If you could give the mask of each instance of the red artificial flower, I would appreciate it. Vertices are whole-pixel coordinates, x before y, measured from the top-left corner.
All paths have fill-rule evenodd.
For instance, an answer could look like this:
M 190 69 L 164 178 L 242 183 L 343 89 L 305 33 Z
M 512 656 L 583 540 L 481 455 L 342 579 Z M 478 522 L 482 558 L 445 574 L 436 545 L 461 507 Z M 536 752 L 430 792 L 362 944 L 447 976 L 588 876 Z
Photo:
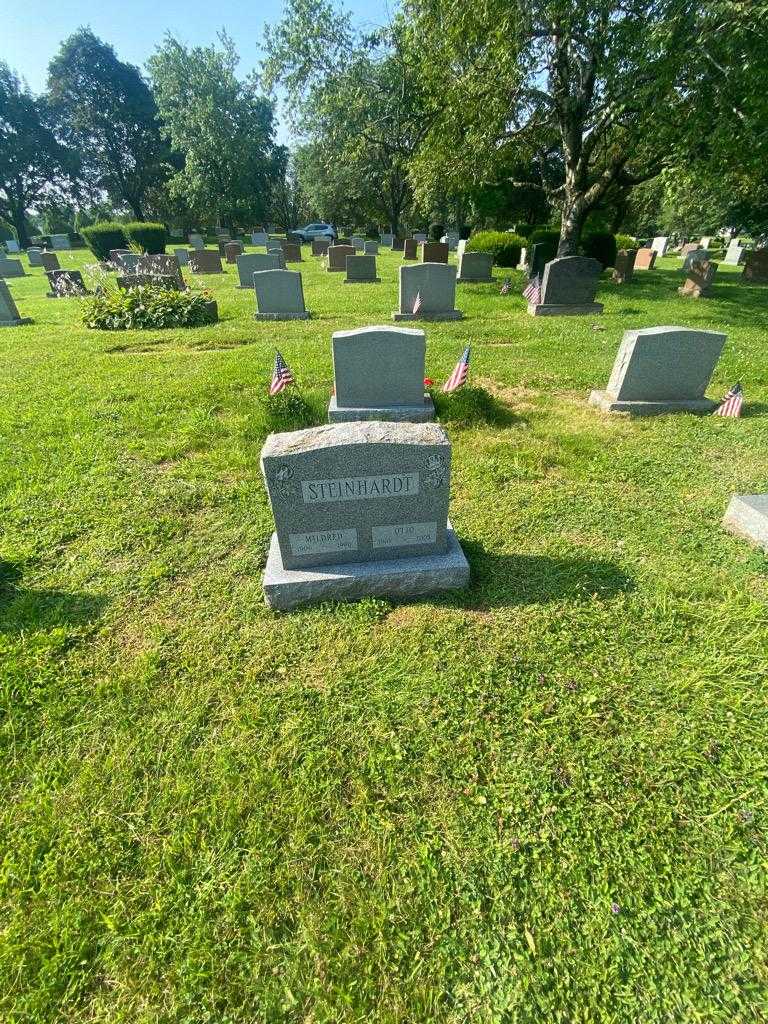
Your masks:
M 425 377 L 424 380 L 424 386 L 427 387 L 431 387 L 434 383 L 432 379 Z

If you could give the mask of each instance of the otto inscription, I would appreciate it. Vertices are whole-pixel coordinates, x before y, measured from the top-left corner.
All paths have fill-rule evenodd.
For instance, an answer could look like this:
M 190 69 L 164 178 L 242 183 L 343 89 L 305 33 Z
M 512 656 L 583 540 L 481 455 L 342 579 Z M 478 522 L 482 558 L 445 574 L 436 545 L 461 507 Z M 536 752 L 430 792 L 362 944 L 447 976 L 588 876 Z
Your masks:
M 394 474 L 369 477 L 357 477 L 325 480 L 303 481 L 301 486 L 304 504 L 313 504 L 353 500 L 400 497 L 412 497 L 419 494 L 419 472 Z
M 436 543 L 437 527 L 437 522 L 403 524 L 379 526 L 372 526 L 372 547 L 379 548 L 432 544 Z
M 356 529 L 347 529 L 343 530 L 332 530 L 295 534 L 290 534 L 289 538 L 292 554 L 298 556 L 358 550 L 357 535 Z

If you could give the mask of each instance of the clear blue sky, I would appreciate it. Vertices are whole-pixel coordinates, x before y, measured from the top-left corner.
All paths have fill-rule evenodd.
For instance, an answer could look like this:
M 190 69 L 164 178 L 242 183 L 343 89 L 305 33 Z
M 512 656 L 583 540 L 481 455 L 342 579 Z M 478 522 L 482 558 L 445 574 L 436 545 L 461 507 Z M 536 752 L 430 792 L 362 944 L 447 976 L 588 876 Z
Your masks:
M 283 0 L 124 0 L 0 0 L 0 58 L 25 79 L 32 90 L 38 92 L 45 88 L 48 62 L 57 51 L 62 40 L 81 26 L 90 26 L 96 35 L 113 45 L 120 59 L 142 67 L 168 30 L 187 45 L 207 45 L 215 42 L 218 31 L 224 28 L 234 40 L 241 58 L 240 71 L 243 76 L 257 66 L 261 56 L 260 46 L 264 25 L 280 20 Z M 344 7 L 352 13 L 357 24 L 368 26 L 382 24 L 395 5 L 394 0 L 346 0 Z M 285 131 L 281 125 L 280 140 L 286 141 Z

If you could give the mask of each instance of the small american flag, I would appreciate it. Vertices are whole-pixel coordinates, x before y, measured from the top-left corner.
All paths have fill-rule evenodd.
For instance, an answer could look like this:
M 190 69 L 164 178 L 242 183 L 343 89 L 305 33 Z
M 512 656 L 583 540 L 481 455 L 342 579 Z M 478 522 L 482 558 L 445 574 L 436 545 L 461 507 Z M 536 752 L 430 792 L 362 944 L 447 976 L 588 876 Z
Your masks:
M 511 287 L 511 280 L 509 277 L 505 277 L 502 284 L 500 292 L 501 295 L 505 296 L 509 294 Z
M 413 304 L 412 313 L 415 315 L 419 313 L 421 309 L 422 305 L 421 295 L 419 290 L 416 296 Z
M 464 351 L 460 359 L 457 363 L 451 375 L 442 388 L 443 393 L 450 393 L 455 391 L 466 383 L 468 377 L 470 353 L 470 346 L 467 346 Z
M 727 393 L 719 407 L 715 410 L 714 415 L 726 417 L 740 418 L 743 401 L 743 390 L 739 381 Z
M 541 283 L 539 275 L 537 274 L 529 281 L 523 292 L 523 296 L 532 304 L 539 304 L 541 300 Z
M 288 385 L 294 383 L 294 378 L 290 369 L 279 351 L 276 352 L 272 379 L 269 391 L 270 396 L 276 395 L 280 392 Z

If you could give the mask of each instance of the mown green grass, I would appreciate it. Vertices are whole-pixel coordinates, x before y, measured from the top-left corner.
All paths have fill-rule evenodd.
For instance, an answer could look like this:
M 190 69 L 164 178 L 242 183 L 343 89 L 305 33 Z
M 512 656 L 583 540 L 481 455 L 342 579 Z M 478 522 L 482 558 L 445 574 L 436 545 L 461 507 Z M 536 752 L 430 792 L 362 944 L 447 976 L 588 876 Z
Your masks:
M 9 285 L 31 327 L 0 331 L 0 673 L 3 697 L 0 1018 L 5 1022 L 256 1024 L 263 1022 L 742 1022 L 768 1018 L 766 952 L 766 666 L 768 655 L 766 556 L 719 527 L 730 494 L 768 490 L 768 289 L 739 285 L 737 272 L 721 266 L 713 299 L 679 299 L 675 258 L 628 286 L 601 285 L 602 318 L 530 319 L 519 294 L 502 299 L 497 286 L 458 286 L 463 322 L 428 326 L 427 374 L 441 382 L 471 339 L 473 389 L 437 404 L 453 442 L 452 519 L 472 564 L 473 585 L 464 593 L 397 604 L 374 600 L 276 615 L 262 604 L 261 575 L 272 522 L 258 467 L 260 447 L 276 417 L 265 395 L 276 345 L 296 373 L 309 416 L 321 422 L 332 384 L 331 331 L 387 321 L 396 303 L 396 255 L 379 258 L 382 285 L 347 286 L 309 259 L 302 267 L 311 322 L 256 324 L 251 294 L 235 290 L 233 273 L 210 279 L 223 320 L 205 329 L 113 334 L 82 329 L 76 300 L 47 300 L 42 270 Z M 748 398 L 743 420 L 678 415 L 637 422 L 603 416 L 585 405 L 589 388 L 604 386 L 623 330 L 663 323 L 724 329 L 729 338 L 709 394 L 716 397 L 741 378 Z M 87 256 L 74 252 L 61 265 L 80 266 Z

